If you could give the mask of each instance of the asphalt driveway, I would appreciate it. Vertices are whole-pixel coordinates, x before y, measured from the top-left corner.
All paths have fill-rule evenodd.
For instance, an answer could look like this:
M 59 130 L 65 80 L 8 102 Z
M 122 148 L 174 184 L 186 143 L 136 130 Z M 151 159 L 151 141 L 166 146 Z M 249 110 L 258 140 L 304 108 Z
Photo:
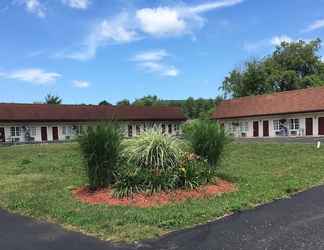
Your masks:
M 100 241 L 92 237 L 85 236 L 81 234 L 67 231 L 56 225 L 36 221 L 28 218 L 10 214 L 0 210 L 0 250 L 88 250 L 137 249 L 141 250 L 158 249 L 214 250 L 219 249 L 244 249 L 248 250 L 257 249 L 291 249 L 295 250 L 304 249 L 324 249 L 324 185 L 296 195 L 289 199 L 280 200 L 270 204 L 259 207 L 255 209 L 232 215 L 217 221 L 186 230 L 175 232 L 156 240 L 142 242 L 134 246 L 118 245 Z

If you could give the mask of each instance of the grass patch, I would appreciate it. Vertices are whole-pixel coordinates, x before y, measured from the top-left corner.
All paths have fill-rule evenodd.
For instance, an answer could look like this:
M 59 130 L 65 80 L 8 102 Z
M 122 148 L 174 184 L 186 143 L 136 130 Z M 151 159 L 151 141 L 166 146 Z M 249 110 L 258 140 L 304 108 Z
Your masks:
M 155 237 L 170 231 L 187 227 L 206 222 L 234 211 L 238 211 L 253 207 L 258 204 L 269 202 L 275 199 L 285 197 L 294 192 L 324 183 L 324 149 L 317 150 L 313 145 L 295 144 L 265 144 L 251 143 L 242 145 L 233 143 L 227 146 L 222 164 L 217 171 L 220 176 L 235 183 L 240 191 L 226 194 L 220 197 L 198 200 L 189 200 L 180 204 L 172 204 L 161 207 L 149 208 L 119 207 L 111 207 L 104 205 L 91 205 L 83 204 L 73 199 L 71 195 L 71 189 L 84 185 L 87 179 L 83 169 L 79 146 L 75 144 L 51 145 L 29 145 L 0 148 L 0 207 L 22 214 L 55 222 L 70 228 L 98 236 L 104 239 L 130 242 Z

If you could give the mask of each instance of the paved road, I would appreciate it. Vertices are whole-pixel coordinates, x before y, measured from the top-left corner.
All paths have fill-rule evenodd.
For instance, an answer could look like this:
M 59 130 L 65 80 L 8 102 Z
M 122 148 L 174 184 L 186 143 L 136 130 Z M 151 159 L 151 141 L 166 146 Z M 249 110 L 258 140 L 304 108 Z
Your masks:
M 240 249 L 244 250 L 263 249 L 271 250 L 286 249 L 298 250 L 303 249 L 324 249 L 324 185 L 299 194 L 290 199 L 280 200 L 253 210 L 235 214 L 226 218 L 187 230 L 175 232 L 156 240 L 143 242 L 136 246 L 117 246 L 88 237 L 78 233 L 68 232 L 55 225 L 39 222 L 23 217 L 9 214 L 4 211 L 0 211 L 0 249 L 7 250 L 116 250 L 124 249 L 129 250 L 137 249 L 141 250 L 176 249 L 197 250 Z

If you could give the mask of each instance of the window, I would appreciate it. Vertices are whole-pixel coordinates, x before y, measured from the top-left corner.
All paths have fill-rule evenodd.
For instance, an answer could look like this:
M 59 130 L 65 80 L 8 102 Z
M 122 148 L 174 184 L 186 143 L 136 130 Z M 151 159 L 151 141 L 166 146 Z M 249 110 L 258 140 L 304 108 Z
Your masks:
M 168 133 L 171 134 L 172 134 L 172 124 L 168 124 Z
M 174 130 L 177 136 L 178 134 L 179 136 L 179 124 L 174 124 Z
M 11 136 L 14 137 L 20 137 L 21 133 L 21 128 L 19 127 L 11 127 Z
M 83 126 L 81 125 L 77 125 L 73 127 L 75 127 L 75 133 L 78 135 L 82 134 L 83 130 Z
M 141 131 L 140 130 L 140 125 L 136 125 L 136 135 L 140 135 Z
M 165 124 L 163 124 L 161 125 L 162 129 L 162 133 L 164 134 L 166 130 L 166 128 Z
M 239 123 L 240 129 L 240 131 L 243 132 L 248 132 L 248 121 L 242 121 Z
M 30 130 L 30 136 L 34 136 L 32 137 L 36 136 L 37 132 L 37 131 L 36 127 L 31 127 Z
M 273 130 L 275 131 L 279 131 L 280 129 L 280 124 L 279 120 L 273 120 Z
M 65 135 L 69 136 L 70 135 L 73 133 L 73 130 L 71 126 L 63 126 L 62 130 L 62 134 Z
M 299 125 L 299 119 L 290 119 L 289 122 L 289 129 L 292 130 L 298 130 L 300 126 Z
M 128 125 L 128 137 L 132 137 L 133 133 L 132 129 L 132 125 Z

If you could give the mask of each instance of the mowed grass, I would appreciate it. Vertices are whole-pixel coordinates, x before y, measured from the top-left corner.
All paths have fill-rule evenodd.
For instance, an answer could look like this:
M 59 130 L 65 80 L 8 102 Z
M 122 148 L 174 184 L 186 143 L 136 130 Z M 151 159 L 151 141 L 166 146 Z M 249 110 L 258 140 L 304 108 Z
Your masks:
M 89 205 L 78 202 L 71 195 L 71 189 L 87 184 L 83 169 L 78 144 L 50 145 L 29 145 L 0 148 L 0 207 L 18 213 L 50 221 L 64 225 L 65 227 L 95 235 L 103 239 L 130 242 L 155 237 L 170 231 L 188 227 L 215 219 L 229 213 L 253 207 L 259 204 L 269 202 L 275 199 L 285 197 L 294 192 L 324 183 L 324 149 L 316 149 L 314 145 L 290 144 L 249 144 L 232 144 L 227 147 L 222 165 L 219 169 L 219 175 L 235 183 L 238 188 L 237 192 L 226 194 L 220 197 L 198 200 L 190 200 L 180 204 L 172 204 L 165 206 L 153 208 L 110 207 L 105 205 Z

